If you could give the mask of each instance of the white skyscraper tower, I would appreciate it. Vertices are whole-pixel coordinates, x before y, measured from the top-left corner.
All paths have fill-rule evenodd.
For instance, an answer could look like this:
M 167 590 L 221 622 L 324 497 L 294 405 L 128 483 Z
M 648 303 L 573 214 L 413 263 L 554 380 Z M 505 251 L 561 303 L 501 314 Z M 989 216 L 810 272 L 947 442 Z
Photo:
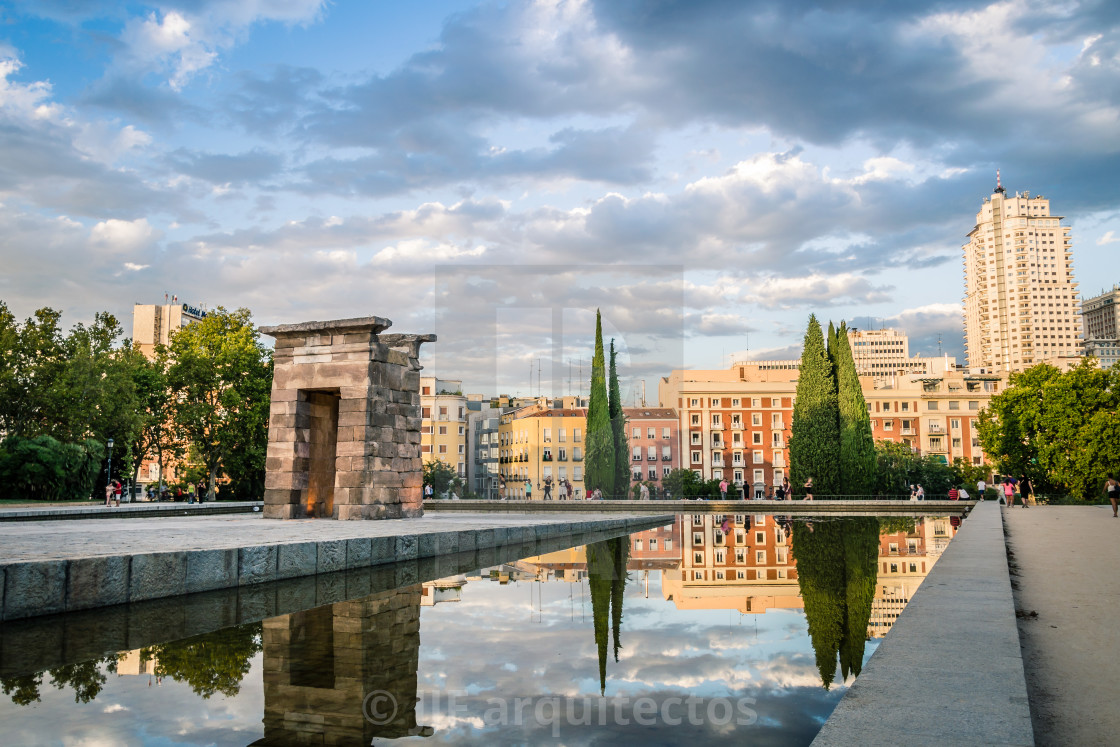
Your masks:
M 978 212 L 968 242 L 963 247 L 965 274 L 964 312 L 968 368 L 992 372 L 1021 371 L 1037 363 L 1048 362 L 1065 369 L 1080 357 L 1082 350 L 1082 325 L 1080 303 L 1074 278 L 1070 227 L 1060 225 L 1061 216 L 1050 215 L 1050 200 L 1024 192 L 1009 196 L 1001 185 L 997 171 L 997 187 Z

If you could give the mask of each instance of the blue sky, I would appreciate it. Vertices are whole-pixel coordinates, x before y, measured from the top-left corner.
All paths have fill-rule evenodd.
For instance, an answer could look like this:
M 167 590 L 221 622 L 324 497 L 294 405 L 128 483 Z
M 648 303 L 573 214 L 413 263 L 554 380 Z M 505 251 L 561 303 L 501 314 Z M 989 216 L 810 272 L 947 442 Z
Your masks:
M 394 319 L 394 331 L 436 332 L 442 337 L 427 358 L 429 373 L 467 380 L 468 390 L 530 392 L 527 370 L 540 359 L 544 391 L 567 392 L 567 363 L 589 358 L 593 308 L 601 307 L 630 383 L 681 367 L 720 367 L 736 356 L 781 357 L 795 353 L 808 316 L 907 329 L 915 352 L 961 354 L 962 243 L 999 167 L 1006 188 L 1042 193 L 1073 228 L 1075 273 L 1087 295 L 1118 281 L 1120 104 L 1120 6 L 1110 2 L 771 2 L 602 0 L 486 3 L 289 0 L 172 0 L 164 3 L 0 2 L 0 298 L 20 317 L 49 304 L 73 324 L 108 309 L 129 329 L 133 302 L 159 302 L 167 292 L 195 304 L 250 308 L 261 325 L 374 314 Z

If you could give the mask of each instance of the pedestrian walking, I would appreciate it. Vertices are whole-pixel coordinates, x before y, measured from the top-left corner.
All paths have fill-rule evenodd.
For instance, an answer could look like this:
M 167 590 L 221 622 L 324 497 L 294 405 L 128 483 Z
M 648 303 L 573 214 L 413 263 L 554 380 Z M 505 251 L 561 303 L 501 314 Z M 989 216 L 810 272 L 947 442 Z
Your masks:
M 1118 513 L 1118 501 L 1120 501 L 1120 482 L 1118 482 L 1114 474 L 1109 474 L 1105 486 L 1105 495 L 1109 498 L 1113 511 L 1114 518 L 1116 518 Z
M 532 492 L 532 484 L 531 480 L 526 480 L 525 496 L 526 500 L 531 500 Z
M 976 487 L 978 494 L 978 500 L 985 500 L 985 493 L 987 486 L 986 481 L 982 478 L 977 481 Z
M 547 476 L 544 480 L 543 487 L 543 500 L 550 501 L 552 498 L 551 494 L 552 480 L 551 476 Z
M 114 494 L 114 487 L 111 481 L 106 485 L 105 492 L 105 507 L 111 507 Z
M 121 483 L 117 480 L 113 480 L 113 488 L 115 507 L 119 507 L 120 505 L 122 494 L 123 492 Z
M 915 485 L 911 484 L 909 487 L 910 492 L 909 499 L 911 501 L 917 501 L 917 491 Z
M 805 482 L 804 486 L 806 493 L 804 500 L 809 501 L 813 500 L 812 491 L 813 483 L 813 479 L 811 475 Z
M 1015 486 L 1015 482 L 1013 478 L 1006 478 L 1003 484 L 1003 490 L 1006 501 L 1006 505 L 1010 508 L 1014 505 L 1016 493 Z M 1021 494 L 1020 497 L 1023 507 L 1027 507 L 1026 503 Z
M 916 491 L 916 500 L 920 501 L 924 501 L 925 497 L 925 492 L 923 487 L 918 483 Z
M 1028 503 L 1028 497 L 1031 504 L 1035 504 L 1035 498 L 1032 484 L 1026 475 L 1021 475 L 1019 479 L 1019 488 L 1021 497 L 1024 507 L 1026 507 Z
M 719 484 L 719 488 L 721 495 L 721 500 L 726 500 L 727 496 L 728 482 L 723 478 Z
M 640 500 L 645 501 L 650 501 L 650 494 L 647 484 L 641 483 L 639 491 L 639 496 Z

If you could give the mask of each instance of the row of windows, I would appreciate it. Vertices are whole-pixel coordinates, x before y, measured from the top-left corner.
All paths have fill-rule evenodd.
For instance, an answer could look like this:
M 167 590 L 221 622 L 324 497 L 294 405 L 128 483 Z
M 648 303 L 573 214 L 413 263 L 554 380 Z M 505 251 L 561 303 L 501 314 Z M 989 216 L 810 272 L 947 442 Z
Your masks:
M 790 407 L 789 398 L 767 397 L 757 397 L 749 399 L 749 405 L 747 398 L 734 398 L 712 397 L 707 399 L 707 406 L 713 408 L 728 406 L 732 408 L 747 406 L 755 409 L 764 408 L 776 408 L 783 407 L 782 400 L 787 400 L 785 407 Z M 702 407 L 703 398 L 690 398 L 690 407 Z M 728 405 L 724 405 L 725 400 L 731 403 Z

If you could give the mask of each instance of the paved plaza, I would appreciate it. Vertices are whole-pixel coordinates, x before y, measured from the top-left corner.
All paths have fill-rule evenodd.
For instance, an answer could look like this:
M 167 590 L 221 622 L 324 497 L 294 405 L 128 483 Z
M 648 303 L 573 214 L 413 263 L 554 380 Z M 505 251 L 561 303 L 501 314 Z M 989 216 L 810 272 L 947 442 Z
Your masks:
M 1115 704 L 1120 688 L 1120 669 L 1116 663 L 1120 653 L 1120 519 L 1113 518 L 1110 506 L 1041 506 L 1030 509 L 1004 509 L 1019 629 L 1036 741 L 1040 745 L 1116 745 L 1120 728 L 1120 712 Z
M 603 515 L 566 513 L 562 517 L 542 515 L 430 513 L 421 518 L 351 522 L 316 519 L 303 519 L 280 521 L 263 519 L 260 514 L 236 514 L 224 516 L 164 517 L 145 519 L 106 519 L 83 521 L 30 521 L 0 524 L 0 564 L 20 562 L 180 551 L 218 550 L 250 546 L 298 543 L 508 528 L 530 528 L 586 522 L 588 531 L 605 521 Z M 613 514 L 609 518 L 651 518 Z

